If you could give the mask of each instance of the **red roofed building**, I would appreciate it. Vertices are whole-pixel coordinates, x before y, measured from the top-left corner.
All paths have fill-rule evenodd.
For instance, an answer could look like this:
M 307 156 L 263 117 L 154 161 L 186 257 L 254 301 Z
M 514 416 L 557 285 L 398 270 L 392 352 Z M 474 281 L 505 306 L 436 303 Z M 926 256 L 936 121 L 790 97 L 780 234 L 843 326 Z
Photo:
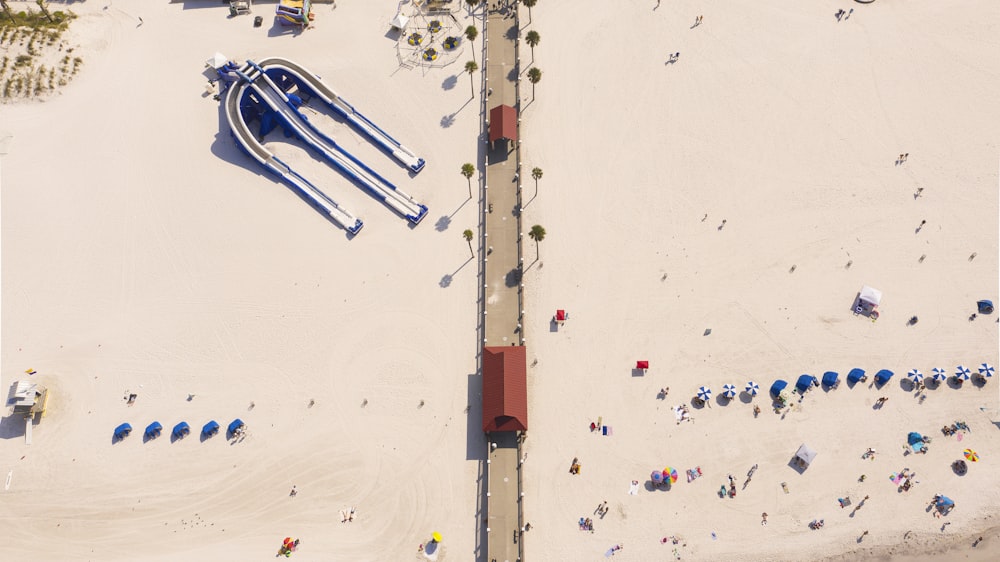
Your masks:
M 517 112 L 513 107 L 506 105 L 498 105 L 490 110 L 489 119 L 489 139 L 491 143 L 501 139 L 505 139 L 511 141 L 517 141 L 518 130 L 517 129 Z
M 526 350 L 524 346 L 515 346 L 499 347 L 483 347 L 483 429 L 485 433 L 527 431 L 527 391 L 526 368 Z

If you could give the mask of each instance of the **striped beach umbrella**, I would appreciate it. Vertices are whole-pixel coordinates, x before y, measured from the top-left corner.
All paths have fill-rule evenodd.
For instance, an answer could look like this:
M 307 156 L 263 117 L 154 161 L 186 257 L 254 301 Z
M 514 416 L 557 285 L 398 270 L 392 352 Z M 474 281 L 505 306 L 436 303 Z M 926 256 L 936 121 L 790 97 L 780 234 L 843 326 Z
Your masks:
M 746 384 L 745 391 L 751 396 L 756 396 L 759 391 L 759 385 L 752 381 L 751 381 Z
M 737 394 L 737 389 L 735 385 L 729 384 L 723 384 L 723 390 L 722 394 L 727 398 L 732 399 Z
M 945 369 L 937 367 L 932 369 L 933 375 L 933 380 L 938 381 L 943 381 L 947 379 L 947 375 Z
M 917 369 L 912 369 L 907 373 L 907 377 L 911 379 L 911 380 L 915 385 L 923 381 L 924 375 Z
M 993 376 L 994 372 L 994 367 L 986 363 L 982 363 L 978 370 L 980 375 L 985 378 Z
M 699 388 L 697 393 L 697 397 L 703 401 L 709 401 L 713 392 L 708 388 L 703 386 Z
M 662 477 L 665 482 L 674 483 L 678 480 L 678 474 L 675 468 L 670 467 L 666 467 L 662 472 Z
M 965 458 L 971 462 L 978 462 L 979 458 L 978 454 L 974 450 L 970 449 L 965 449 L 963 452 Z
M 955 378 L 961 381 L 966 381 L 970 379 L 971 370 L 959 364 L 956 369 Z

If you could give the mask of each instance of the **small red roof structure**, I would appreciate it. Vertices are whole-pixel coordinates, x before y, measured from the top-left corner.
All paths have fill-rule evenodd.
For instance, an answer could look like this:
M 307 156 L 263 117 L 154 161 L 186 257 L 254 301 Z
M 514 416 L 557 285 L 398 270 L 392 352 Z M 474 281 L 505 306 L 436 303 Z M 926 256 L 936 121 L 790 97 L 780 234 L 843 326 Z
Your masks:
M 649 361 L 647 360 L 637 360 L 636 365 L 636 369 L 648 370 L 649 366 Z
M 485 433 L 523 431 L 527 431 L 527 391 L 526 368 L 526 350 L 524 346 L 483 347 L 483 429 Z
M 517 112 L 513 107 L 506 105 L 498 105 L 490 110 L 489 125 L 489 139 L 491 143 L 500 139 L 506 139 L 512 141 L 517 141 Z

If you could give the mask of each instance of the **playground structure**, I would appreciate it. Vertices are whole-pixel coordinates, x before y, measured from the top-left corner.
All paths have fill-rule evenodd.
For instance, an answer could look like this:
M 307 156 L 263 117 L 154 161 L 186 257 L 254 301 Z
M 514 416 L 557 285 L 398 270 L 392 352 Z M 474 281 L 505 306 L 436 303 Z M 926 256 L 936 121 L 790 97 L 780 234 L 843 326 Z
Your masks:
M 298 26 L 304 28 L 309 26 L 315 17 L 312 11 L 312 0 L 281 0 L 275 10 L 275 19 L 280 25 L 287 26 Z
M 427 213 L 427 207 L 416 201 L 341 147 L 331 138 L 316 128 L 298 109 L 303 102 L 302 96 L 321 101 L 413 172 L 419 172 L 426 163 L 342 99 L 311 72 L 293 62 L 279 58 L 267 58 L 258 63 L 249 61 L 240 68 L 233 62 L 218 71 L 224 80 L 239 80 L 230 87 L 226 99 L 226 112 L 232 132 L 241 148 L 269 170 L 279 175 L 322 209 L 336 222 L 352 233 L 357 233 L 363 225 L 360 221 L 270 153 L 250 130 L 247 117 L 260 120 L 260 138 L 279 125 L 290 135 L 295 136 L 321 155 L 328 162 L 371 194 L 414 224 L 418 224 Z
M 459 60 L 464 50 L 464 29 L 450 11 L 428 10 L 416 4 L 408 15 L 400 11 L 389 24 L 397 33 L 397 56 L 401 65 L 410 68 L 417 66 L 428 67 L 444 67 Z M 470 42 L 470 48 L 475 47 Z

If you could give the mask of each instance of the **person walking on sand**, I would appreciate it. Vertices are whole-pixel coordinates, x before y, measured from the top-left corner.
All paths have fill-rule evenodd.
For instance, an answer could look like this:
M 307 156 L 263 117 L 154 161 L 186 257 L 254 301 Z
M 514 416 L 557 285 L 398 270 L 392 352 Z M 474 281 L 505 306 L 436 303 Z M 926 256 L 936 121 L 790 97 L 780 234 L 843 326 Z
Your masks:
M 761 525 L 763 526 L 767 526 L 767 520 L 768 514 L 765 512 L 762 513 L 762 518 Z
M 297 489 L 295 485 L 293 485 L 290 492 L 289 496 L 291 497 L 295 497 L 297 494 Z

